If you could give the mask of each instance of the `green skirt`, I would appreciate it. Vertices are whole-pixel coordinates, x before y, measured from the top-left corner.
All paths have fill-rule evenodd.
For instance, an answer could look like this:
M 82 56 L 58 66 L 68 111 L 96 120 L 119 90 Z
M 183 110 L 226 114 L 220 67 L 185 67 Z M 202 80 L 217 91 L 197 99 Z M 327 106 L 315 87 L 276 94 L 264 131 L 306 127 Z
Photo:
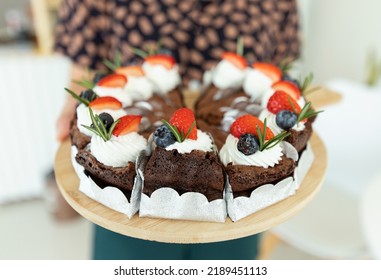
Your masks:
M 178 244 L 149 241 L 138 239 L 122 235 L 105 229 L 99 226 L 95 225 L 93 244 L 93 258 L 99 260 L 190 260 L 251 260 L 256 259 L 258 252 L 258 248 L 260 235 L 254 235 L 243 238 L 227 241 L 211 243 L 191 244 Z

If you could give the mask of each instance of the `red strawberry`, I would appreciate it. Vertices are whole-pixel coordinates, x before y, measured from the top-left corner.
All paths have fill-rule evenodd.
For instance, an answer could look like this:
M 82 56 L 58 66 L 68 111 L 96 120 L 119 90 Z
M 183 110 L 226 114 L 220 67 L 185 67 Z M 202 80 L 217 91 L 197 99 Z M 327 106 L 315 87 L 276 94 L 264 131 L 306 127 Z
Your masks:
M 274 64 L 262 62 L 257 62 L 252 65 L 254 69 L 256 69 L 262 72 L 272 80 L 273 82 L 274 83 L 280 80 L 282 76 L 282 72 L 281 69 L 274 65 Z
M 245 69 L 248 65 L 246 59 L 240 55 L 237 54 L 232 52 L 224 52 L 222 55 L 222 59 L 225 59 L 232 63 L 236 66 L 241 69 Z
M 146 57 L 145 60 L 146 62 L 157 65 L 163 65 L 164 67 L 171 70 L 176 63 L 175 59 L 172 56 L 164 54 L 154 54 L 156 55 L 151 55 Z
M 272 85 L 272 88 L 275 90 L 280 90 L 285 92 L 290 95 L 290 96 L 296 100 L 299 100 L 301 94 L 300 90 L 296 84 L 290 81 L 282 80 L 280 80 Z
M 245 134 L 252 134 L 257 136 L 258 138 L 257 127 L 258 127 L 263 134 L 264 130 L 264 126 L 263 122 L 256 117 L 248 114 L 240 117 L 236 119 L 230 128 L 230 133 L 234 136 L 238 138 L 242 135 Z M 270 128 L 266 126 L 266 135 L 265 140 L 273 139 L 274 135 Z
M 177 110 L 176 110 L 173 115 L 169 121 L 170 125 L 176 126 L 180 133 L 181 133 L 185 136 L 188 132 L 192 125 L 195 121 L 195 117 L 193 112 L 191 109 L 185 108 L 181 108 Z M 194 126 L 190 133 L 188 137 L 190 139 L 197 140 L 197 128 L 198 127 Z
M 301 109 L 299 105 L 294 98 L 293 98 L 285 92 L 283 91 L 278 90 L 271 96 L 267 104 L 267 108 L 271 113 L 276 114 L 280 111 L 283 110 L 289 110 L 298 114 L 300 113 Z
M 119 121 L 116 125 L 112 133 L 113 135 L 117 136 L 124 135 L 131 132 L 137 132 L 139 129 L 139 125 L 142 118 L 142 116 L 138 115 L 126 115 L 120 118 L 119 117 Z
M 89 107 L 90 107 L 93 109 L 101 110 L 102 109 L 113 109 L 115 110 L 120 109 L 122 108 L 122 104 L 120 101 L 113 97 L 107 96 L 103 96 L 105 97 L 99 97 L 89 103 Z
M 129 76 L 139 77 L 140 76 L 144 76 L 144 73 L 141 66 L 139 65 L 132 65 L 128 66 L 122 67 L 116 69 L 115 72 L 115 73 L 124 75 L 128 77 Z
M 98 86 L 107 87 L 124 87 L 127 82 L 127 79 L 125 75 L 119 74 L 111 74 L 101 79 L 97 84 Z

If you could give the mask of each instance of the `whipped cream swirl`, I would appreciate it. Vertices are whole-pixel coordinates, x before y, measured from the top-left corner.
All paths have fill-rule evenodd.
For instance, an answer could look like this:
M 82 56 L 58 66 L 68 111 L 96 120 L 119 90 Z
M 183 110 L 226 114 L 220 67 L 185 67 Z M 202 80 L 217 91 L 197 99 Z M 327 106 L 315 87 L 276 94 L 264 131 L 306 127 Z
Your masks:
M 89 109 L 86 105 L 82 104 L 81 104 L 76 108 L 77 118 L 77 126 L 80 131 L 81 132 L 90 137 L 94 135 L 94 133 L 81 125 L 83 125 L 90 126 L 92 122 L 90 116 Z M 115 110 L 108 109 L 102 110 L 97 110 L 93 109 L 94 114 L 100 115 L 103 112 L 110 114 L 113 117 L 114 121 L 127 114 L 126 113 L 124 109 Z
M 271 112 L 266 109 L 265 109 L 260 113 L 259 118 L 262 122 L 266 117 L 266 122 L 268 127 L 270 127 L 270 128 L 274 134 L 275 135 L 277 135 L 283 131 L 284 129 L 281 128 L 277 125 L 276 120 L 276 114 L 271 113 Z M 296 131 L 300 131 L 304 130 L 305 126 L 306 125 L 302 122 L 298 122 L 300 123 L 296 123 L 291 129 L 295 130 Z
M 269 77 L 260 71 L 255 69 L 248 69 L 243 84 L 243 88 L 246 94 L 250 96 L 252 101 L 255 101 L 259 99 L 264 93 L 270 89 L 273 82 L 272 81 Z
M 280 162 L 283 152 L 280 143 L 270 149 L 262 151 L 258 151 L 251 155 L 245 155 L 238 150 L 237 146 L 239 139 L 230 134 L 229 134 L 224 145 L 220 151 L 220 158 L 222 162 L 225 166 L 230 163 L 234 165 L 243 165 L 263 167 L 264 168 L 273 167 Z
M 174 65 L 174 68 L 168 69 L 162 65 L 155 65 L 145 61 L 142 65 L 142 68 L 145 74 L 148 78 L 154 85 L 154 91 L 159 94 L 163 95 L 176 88 L 180 84 L 181 80 L 178 68 L 178 65 Z
M 125 87 L 124 89 L 133 100 L 146 100 L 150 98 L 153 94 L 153 85 L 151 81 L 145 76 L 139 76 L 137 77 L 131 76 L 128 77 L 128 82 Z
M 138 155 L 140 151 L 146 148 L 147 144 L 147 140 L 142 136 L 135 132 L 132 132 L 125 135 L 119 136 L 117 137 L 113 135 L 109 141 L 105 141 L 100 137 L 98 135 L 94 135 L 91 140 L 90 149 L 93 156 L 100 162 L 106 165 L 114 167 L 122 167 L 127 166 L 128 162 L 135 162 Z
M 246 73 L 246 69 L 241 69 L 239 68 L 229 61 L 224 59 L 224 60 L 220 61 L 213 70 L 212 75 L 212 81 L 214 85 L 218 88 L 222 89 L 231 88 L 237 88 L 241 87 L 245 77 Z
M 198 150 L 206 152 L 214 150 L 213 149 L 213 145 L 212 140 L 208 134 L 199 130 L 197 130 L 197 140 L 189 139 L 184 140 L 182 143 L 176 142 L 170 145 L 165 148 L 167 150 L 172 150 L 177 149 L 178 152 L 183 154 L 185 153 L 189 153 L 194 150 Z
M 94 89 L 93 89 L 96 94 L 101 97 L 106 96 L 110 96 L 115 98 L 121 102 L 123 106 L 123 107 L 128 106 L 132 104 L 132 99 L 130 95 L 126 92 L 124 88 L 104 87 L 99 86 L 95 86 Z

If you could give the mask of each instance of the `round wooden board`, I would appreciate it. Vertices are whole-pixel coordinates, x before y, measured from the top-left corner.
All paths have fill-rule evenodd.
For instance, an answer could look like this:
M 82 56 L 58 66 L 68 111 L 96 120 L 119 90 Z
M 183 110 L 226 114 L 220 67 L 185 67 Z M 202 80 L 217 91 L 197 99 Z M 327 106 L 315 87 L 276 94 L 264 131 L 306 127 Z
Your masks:
M 285 221 L 300 211 L 313 197 L 319 189 L 324 179 L 327 165 L 327 157 L 324 145 L 319 137 L 315 133 L 311 139 L 311 145 L 315 155 L 315 159 L 312 166 L 296 194 L 234 223 L 228 218 L 225 223 L 199 222 L 150 218 L 142 218 L 137 215 L 130 219 L 125 215 L 115 211 L 89 198 L 79 190 L 79 180 L 72 166 L 70 156 L 70 141 L 63 142 L 57 152 L 55 162 L 55 172 L 58 185 L 65 199 L 75 210 L 87 219 L 107 229 L 124 235 L 147 240 L 171 243 L 202 243 L 215 242 L 236 239 L 265 231 Z

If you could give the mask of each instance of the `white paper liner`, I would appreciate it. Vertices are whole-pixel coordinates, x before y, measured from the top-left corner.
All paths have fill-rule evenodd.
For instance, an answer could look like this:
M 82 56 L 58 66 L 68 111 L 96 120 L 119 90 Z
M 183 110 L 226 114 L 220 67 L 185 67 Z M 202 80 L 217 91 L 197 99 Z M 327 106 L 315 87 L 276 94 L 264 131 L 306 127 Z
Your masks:
M 149 217 L 173 219 L 186 220 L 217 222 L 225 222 L 227 216 L 227 212 L 225 196 L 225 190 L 223 190 L 223 198 L 214 200 L 209 202 L 206 196 L 200 193 L 194 192 L 189 192 L 179 195 L 177 191 L 171 188 L 163 187 L 153 192 L 150 197 L 142 192 L 141 198 L 139 214 L 140 217 Z M 138 164 L 138 175 L 142 183 L 142 189 L 144 189 L 144 176 L 143 172 L 150 153 L 140 153 Z M 214 151 L 215 153 L 217 148 L 214 145 Z
M 76 162 L 75 157 L 78 151 L 76 147 L 72 145 L 71 150 L 71 159 L 74 169 L 78 176 L 80 181 L 79 190 L 92 199 L 118 212 L 125 214 L 130 219 L 139 209 L 141 190 L 142 185 L 139 177 L 135 176 L 133 189 L 131 194 L 130 203 L 121 190 L 117 188 L 112 186 L 108 186 L 102 189 L 88 176 L 84 172 L 84 167 Z
M 234 223 L 235 222 L 247 216 L 267 207 L 287 198 L 295 194 L 308 171 L 312 165 L 314 159 L 314 155 L 310 146 L 308 143 L 306 150 L 302 153 L 297 166 L 294 171 L 294 175 L 284 179 L 276 184 L 266 184 L 259 187 L 252 191 L 250 197 L 245 197 L 241 196 L 234 199 L 231 186 L 228 179 L 226 186 L 226 195 L 228 214 Z M 297 160 L 297 151 L 288 142 L 282 142 L 282 147 L 287 157 Z

